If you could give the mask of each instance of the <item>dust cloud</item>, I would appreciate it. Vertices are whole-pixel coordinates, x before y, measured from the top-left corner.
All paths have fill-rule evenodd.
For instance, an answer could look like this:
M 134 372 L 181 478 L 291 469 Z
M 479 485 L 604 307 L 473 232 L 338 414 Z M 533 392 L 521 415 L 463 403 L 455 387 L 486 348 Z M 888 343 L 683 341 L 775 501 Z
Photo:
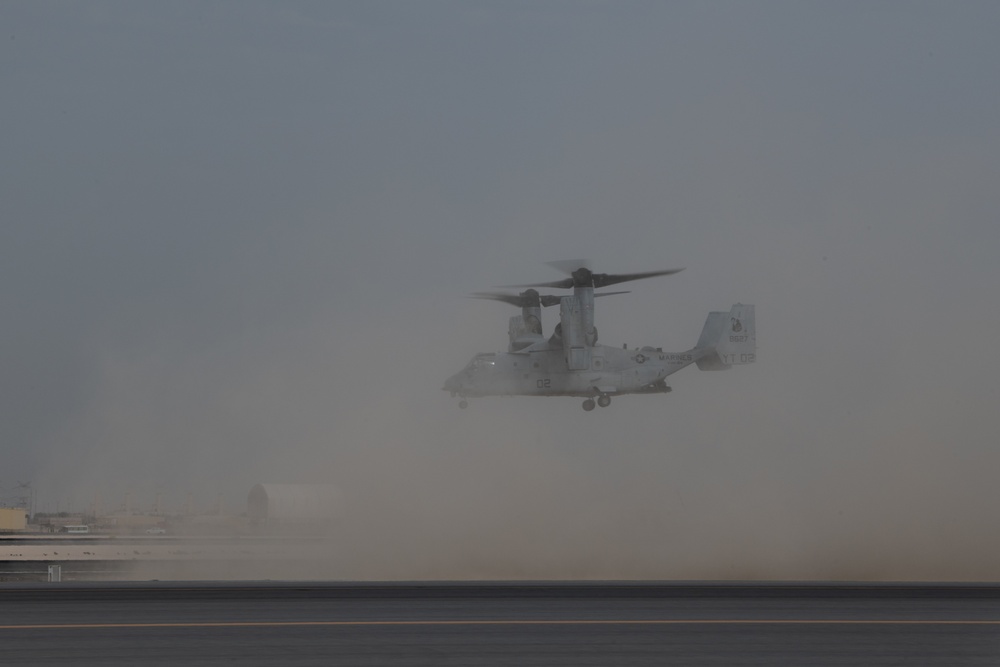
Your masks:
M 438 369 L 465 363 L 446 349 L 419 354 L 382 336 L 330 337 L 318 334 L 260 364 L 234 363 L 251 373 L 224 384 L 225 371 L 197 364 L 196 371 L 181 363 L 114 372 L 91 437 L 85 423 L 73 428 L 79 438 L 99 443 L 69 470 L 51 466 L 61 489 L 78 489 L 81 502 L 93 488 L 138 487 L 124 470 L 145 470 L 150 486 L 167 473 L 203 498 L 225 491 L 227 509 L 243 512 L 247 490 L 257 481 L 333 483 L 343 491 L 333 522 L 307 534 L 320 539 L 258 563 L 139 565 L 135 576 L 196 578 L 252 576 L 271 579 L 398 580 L 502 579 L 891 580 L 994 580 L 999 542 L 991 528 L 990 452 L 952 443 L 933 419 L 915 426 L 906 406 L 920 396 L 896 396 L 861 413 L 811 420 L 793 415 L 810 398 L 759 394 L 760 382 L 788 364 L 762 354 L 759 364 L 719 374 L 690 369 L 676 376 L 672 395 L 617 398 L 608 409 L 584 414 L 577 399 L 478 398 L 464 411 L 432 382 L 443 379 Z M 208 392 L 191 396 L 194 375 L 212 377 Z M 433 339 L 433 327 L 409 329 L 416 340 Z M 380 330 L 395 330 L 391 315 L 382 314 Z M 456 338 L 476 336 L 468 320 Z M 501 310 L 483 324 L 490 328 L 504 314 Z M 312 359 L 333 360 L 313 368 Z
M 344 500 L 317 553 L 227 569 L 234 577 L 358 579 L 1000 580 L 997 393 L 992 338 L 1000 326 L 995 248 L 1000 247 L 1000 140 L 996 118 L 997 8 L 991 4 L 933 8 L 675 5 L 450 5 L 175 4 L 96 2 L 49 12 L 31 3 L 0 8 L 5 118 L 0 177 L 0 296 L 4 305 L 0 490 L 30 479 L 42 512 L 114 508 L 128 492 L 139 512 L 161 499 L 167 510 L 221 503 L 228 514 L 242 513 L 250 487 L 259 482 L 335 484 Z M 676 276 L 635 283 L 630 294 L 600 300 L 596 317 L 602 343 L 689 349 L 707 313 L 740 302 L 757 304 L 758 362 L 723 374 L 687 369 L 669 379 L 673 394 L 616 398 L 610 407 L 584 414 L 576 398 L 483 398 L 462 411 L 440 386 L 476 353 L 505 349 L 508 309 L 464 296 L 499 285 L 558 279 L 544 261 L 587 256 L 597 271 L 624 272 L 687 267 Z M 215 576 L 181 567 L 158 576 Z

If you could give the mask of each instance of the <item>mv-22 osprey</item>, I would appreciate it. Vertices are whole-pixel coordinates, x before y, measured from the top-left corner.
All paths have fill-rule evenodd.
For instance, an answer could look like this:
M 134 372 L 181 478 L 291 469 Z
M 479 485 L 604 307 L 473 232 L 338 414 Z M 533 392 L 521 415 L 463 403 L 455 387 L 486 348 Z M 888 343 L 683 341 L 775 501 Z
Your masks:
M 756 347 L 754 305 L 735 304 L 729 312 L 709 312 L 697 344 L 689 350 L 673 353 L 663 352 L 662 348 L 647 346 L 632 350 L 597 344 L 598 333 L 594 323 L 594 298 L 627 292 L 595 292 L 596 289 L 631 281 L 676 273 L 679 269 L 627 274 L 595 274 L 580 261 L 569 263 L 551 263 L 554 267 L 569 273 L 570 277 L 560 281 L 514 286 L 528 289 L 517 294 L 494 292 L 477 292 L 473 297 L 501 301 L 522 308 L 522 315 L 509 318 L 509 346 L 507 352 L 477 354 L 463 370 L 447 379 L 443 389 L 461 398 L 460 407 L 467 407 L 467 398 L 498 395 L 569 396 L 584 397 L 582 408 L 590 412 L 596 405 L 608 407 L 613 396 L 629 394 L 650 394 L 671 392 L 666 377 L 692 364 L 703 370 L 727 370 L 733 366 L 754 363 Z M 560 320 L 551 336 L 544 337 L 541 324 L 541 307 L 560 305 Z M 572 296 L 539 295 L 535 288 L 573 289 Z

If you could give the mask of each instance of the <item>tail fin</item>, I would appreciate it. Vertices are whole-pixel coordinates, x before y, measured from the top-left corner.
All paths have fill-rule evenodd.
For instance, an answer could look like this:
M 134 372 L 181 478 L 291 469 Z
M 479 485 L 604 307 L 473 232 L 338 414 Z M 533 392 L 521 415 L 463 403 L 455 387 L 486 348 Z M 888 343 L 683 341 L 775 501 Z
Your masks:
M 756 348 L 755 314 L 753 305 L 735 304 L 729 312 L 712 312 L 708 315 L 696 348 L 704 354 L 696 362 L 700 370 L 727 370 L 733 365 L 749 364 L 755 362 Z

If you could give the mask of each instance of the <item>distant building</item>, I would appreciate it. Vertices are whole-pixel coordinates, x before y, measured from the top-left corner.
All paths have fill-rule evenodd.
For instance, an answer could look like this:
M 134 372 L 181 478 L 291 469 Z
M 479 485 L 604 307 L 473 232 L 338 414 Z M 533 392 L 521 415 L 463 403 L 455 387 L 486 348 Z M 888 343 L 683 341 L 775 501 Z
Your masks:
M 27 511 L 22 508 L 0 508 L 0 533 L 7 532 L 18 532 L 26 530 L 27 526 Z
M 80 525 L 67 525 L 63 526 L 60 532 L 71 534 L 90 534 L 90 529 L 89 525 L 82 524 Z
M 330 520 L 336 512 L 339 502 L 339 490 L 332 485 L 310 484 L 277 484 L 263 483 L 253 486 L 248 497 L 248 519 L 252 525 L 320 523 Z
M 133 514 L 113 514 L 100 517 L 98 519 L 99 526 L 104 531 L 120 533 L 140 533 L 151 527 L 161 526 L 164 522 L 163 517 L 153 515 Z
M 66 532 L 61 529 L 68 525 L 83 525 L 88 523 L 82 515 L 75 514 L 64 513 L 51 514 L 36 513 L 32 521 L 39 526 L 42 531 L 47 532 Z

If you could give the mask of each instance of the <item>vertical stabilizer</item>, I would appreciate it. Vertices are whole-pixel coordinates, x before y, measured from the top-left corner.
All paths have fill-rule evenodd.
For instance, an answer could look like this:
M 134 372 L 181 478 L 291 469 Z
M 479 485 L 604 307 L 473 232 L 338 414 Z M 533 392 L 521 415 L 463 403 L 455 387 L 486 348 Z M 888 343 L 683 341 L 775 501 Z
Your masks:
M 735 304 L 729 312 L 718 311 L 709 313 L 696 348 L 704 354 L 696 363 L 701 370 L 725 370 L 734 365 L 748 364 L 755 362 L 756 352 L 755 312 L 753 305 Z

